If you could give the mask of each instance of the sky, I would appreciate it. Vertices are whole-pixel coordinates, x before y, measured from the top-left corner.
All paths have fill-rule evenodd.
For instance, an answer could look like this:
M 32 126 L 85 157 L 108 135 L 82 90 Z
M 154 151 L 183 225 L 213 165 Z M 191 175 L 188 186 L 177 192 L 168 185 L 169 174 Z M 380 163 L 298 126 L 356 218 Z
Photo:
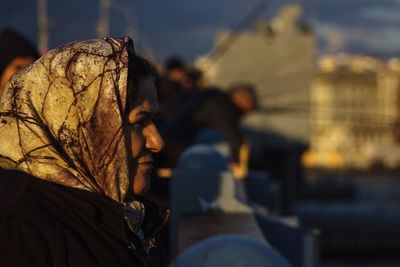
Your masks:
M 118 37 L 128 35 L 132 36 L 137 47 L 161 61 L 170 55 L 180 55 L 190 61 L 203 54 L 207 53 L 212 48 L 215 36 L 218 31 L 232 29 L 262 1 L 266 3 L 264 8 L 260 10 L 256 16 L 242 24 L 239 30 L 250 30 L 256 21 L 263 18 L 267 19 L 273 17 L 281 6 L 289 2 L 288 0 L 204 0 L 200 1 L 188 0 L 112 0 L 110 23 L 110 35 Z M 312 26 L 316 34 L 318 45 L 317 55 L 332 54 L 342 52 L 364 54 L 375 56 L 386 59 L 395 56 L 400 57 L 400 0 L 296 0 L 303 6 L 304 12 L 303 20 Z M 50 36 L 49 45 L 50 49 L 71 41 L 95 38 L 99 11 L 99 0 L 48 0 L 48 13 L 50 25 Z M 35 0 L 0 0 L 0 28 L 13 27 L 35 42 L 37 42 L 37 9 Z

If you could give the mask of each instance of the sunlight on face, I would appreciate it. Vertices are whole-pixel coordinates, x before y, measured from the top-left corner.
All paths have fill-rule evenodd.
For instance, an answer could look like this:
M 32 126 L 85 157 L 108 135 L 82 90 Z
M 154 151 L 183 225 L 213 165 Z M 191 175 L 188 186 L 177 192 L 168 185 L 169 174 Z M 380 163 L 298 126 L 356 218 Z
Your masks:
M 155 125 L 152 120 L 158 113 L 158 106 L 156 90 L 153 79 L 149 77 L 139 81 L 134 95 L 134 99 L 132 107 L 128 113 L 128 120 L 129 124 L 127 133 L 130 157 L 129 157 L 131 168 L 130 167 L 131 177 L 131 194 L 140 195 L 146 192 L 150 185 L 150 175 L 153 163 L 152 153 L 160 152 L 164 146 L 164 142 Z

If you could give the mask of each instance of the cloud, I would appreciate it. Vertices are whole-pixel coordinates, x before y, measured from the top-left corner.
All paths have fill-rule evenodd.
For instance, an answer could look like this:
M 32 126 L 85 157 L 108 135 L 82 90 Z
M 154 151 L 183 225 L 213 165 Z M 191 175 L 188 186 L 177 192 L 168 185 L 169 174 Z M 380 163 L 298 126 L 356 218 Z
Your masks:
M 350 43 L 354 42 L 361 39 L 362 33 L 362 29 L 345 27 L 345 26 L 338 25 L 327 23 L 319 23 L 316 28 L 318 38 L 321 42 L 323 51 L 327 53 L 333 53 L 342 51 L 346 51 L 346 50 Z
M 333 25 L 327 24 L 321 24 L 317 26 L 317 34 L 319 38 L 323 43 L 324 49 L 327 53 L 332 52 L 339 51 L 344 49 L 346 44 L 346 37 L 343 31 L 338 27 Z
M 398 8 L 389 8 L 381 6 L 373 6 L 366 8 L 361 11 L 361 18 L 376 20 L 383 22 L 392 23 L 400 23 L 400 7 Z M 400 1 L 397 2 L 400 4 Z
M 400 53 L 400 33 L 397 27 L 388 27 L 384 29 L 376 29 L 369 31 L 367 31 L 363 37 L 364 46 L 369 50 L 381 51 L 386 52 L 395 52 Z
M 365 27 L 354 26 L 352 27 L 326 23 L 322 23 L 317 26 L 317 35 L 320 42 L 321 53 L 328 53 L 347 52 L 352 51 L 357 47 L 359 53 L 384 54 L 400 54 L 400 32 L 396 26 L 387 26 L 383 28 L 376 26 L 367 28 Z
M 193 60 L 195 55 L 207 53 L 211 46 L 218 29 L 214 25 L 203 25 L 192 25 L 189 32 L 185 27 L 179 27 L 171 29 L 167 32 L 160 32 L 152 36 L 147 36 L 148 42 L 148 47 L 153 47 L 155 56 L 160 60 L 162 60 L 166 57 L 172 54 L 178 54 L 184 57 L 188 60 Z M 163 46 L 156 46 L 162 42 Z M 168 39 L 169 36 L 173 36 L 173 39 Z

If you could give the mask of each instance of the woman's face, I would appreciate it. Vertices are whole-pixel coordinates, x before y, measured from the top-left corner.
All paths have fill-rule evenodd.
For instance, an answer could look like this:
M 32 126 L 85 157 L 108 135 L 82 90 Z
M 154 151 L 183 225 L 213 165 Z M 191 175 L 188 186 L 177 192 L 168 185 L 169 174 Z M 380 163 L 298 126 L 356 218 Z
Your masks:
M 140 80 L 137 84 L 132 105 L 128 113 L 128 127 L 126 127 L 126 133 L 127 137 L 130 171 L 130 192 L 136 195 L 140 195 L 146 192 L 150 185 L 150 174 L 153 163 L 152 153 L 160 152 L 164 146 L 164 142 L 152 120 L 159 112 L 158 108 L 157 95 L 153 79 L 149 77 Z

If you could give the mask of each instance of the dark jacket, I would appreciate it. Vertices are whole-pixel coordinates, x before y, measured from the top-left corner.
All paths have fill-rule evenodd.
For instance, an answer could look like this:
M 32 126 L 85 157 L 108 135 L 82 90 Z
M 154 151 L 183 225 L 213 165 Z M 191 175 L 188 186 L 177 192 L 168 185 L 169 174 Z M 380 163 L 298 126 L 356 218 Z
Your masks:
M 110 199 L 89 191 L 67 187 L 32 177 L 18 172 L 1 170 L 0 181 L 0 266 L 108 266 L 153 266 L 151 259 L 143 249 L 140 241 L 136 235 L 127 227 L 122 210 L 121 204 Z M 143 224 L 143 230 L 146 236 L 150 238 L 156 233 L 165 222 L 166 216 L 159 210 L 155 210 L 154 207 L 149 208 L 146 204 L 146 217 Z M 147 214 L 152 217 L 158 213 L 160 216 L 149 218 Z

